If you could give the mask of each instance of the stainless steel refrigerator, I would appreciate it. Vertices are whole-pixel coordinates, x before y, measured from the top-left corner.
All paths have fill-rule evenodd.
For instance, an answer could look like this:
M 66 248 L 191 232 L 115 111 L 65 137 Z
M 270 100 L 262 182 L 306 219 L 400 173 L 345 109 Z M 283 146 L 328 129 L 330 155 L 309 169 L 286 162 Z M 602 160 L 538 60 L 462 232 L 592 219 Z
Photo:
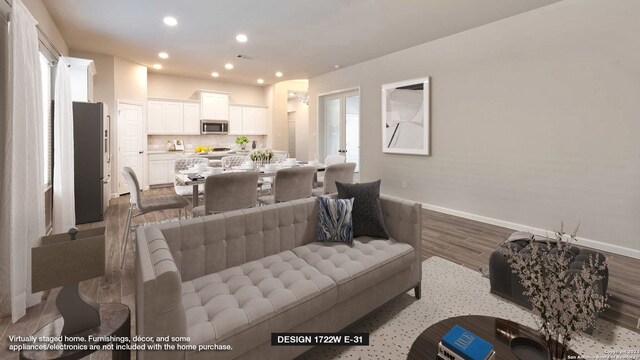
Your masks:
M 73 102 L 74 133 L 74 168 L 75 190 L 75 206 L 76 224 L 103 221 L 108 199 L 108 189 L 107 185 L 109 178 L 108 170 L 109 154 L 109 144 L 108 117 L 106 113 L 106 106 L 102 103 Z

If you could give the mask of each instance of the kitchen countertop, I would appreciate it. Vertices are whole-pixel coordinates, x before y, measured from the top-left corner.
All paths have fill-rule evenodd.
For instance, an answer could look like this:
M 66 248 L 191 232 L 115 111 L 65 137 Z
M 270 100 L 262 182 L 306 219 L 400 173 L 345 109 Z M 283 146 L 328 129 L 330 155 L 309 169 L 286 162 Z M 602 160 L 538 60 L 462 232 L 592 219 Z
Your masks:
M 211 159 L 219 159 L 225 156 L 230 155 L 249 155 L 250 151 L 244 151 L 244 152 L 232 150 L 228 151 L 214 152 L 210 152 L 206 155 L 200 155 L 196 153 L 192 150 L 180 151 L 175 151 L 161 150 L 156 149 L 152 150 L 148 150 L 146 154 L 174 154 L 179 156 L 192 157 L 203 157 Z
M 147 153 L 150 154 L 177 154 L 181 155 L 184 154 L 184 151 L 177 151 L 159 150 L 148 150 Z

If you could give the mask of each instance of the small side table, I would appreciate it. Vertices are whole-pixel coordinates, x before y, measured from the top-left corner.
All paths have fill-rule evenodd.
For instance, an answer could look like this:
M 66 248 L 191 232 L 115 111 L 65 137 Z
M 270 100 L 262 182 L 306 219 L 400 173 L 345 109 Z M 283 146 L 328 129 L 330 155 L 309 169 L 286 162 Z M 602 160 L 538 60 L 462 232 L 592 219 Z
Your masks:
M 130 328 L 130 311 L 127 305 L 119 303 L 110 303 L 108 304 L 100 304 L 100 311 L 101 325 L 69 336 L 81 336 L 87 339 L 90 334 L 96 337 L 104 337 L 113 336 L 130 338 L 131 333 Z M 94 350 L 73 351 L 52 350 L 48 351 L 20 351 L 20 359 L 38 360 L 61 359 L 80 359 L 94 352 Z M 56 337 L 60 336 L 63 326 L 63 318 L 60 317 L 46 325 L 33 334 L 36 338 L 44 336 L 49 337 Z M 130 351 L 118 351 L 114 350 L 112 353 L 112 359 L 124 360 L 125 359 L 130 359 Z M 66 342 L 70 345 L 76 344 L 93 345 L 105 345 L 110 342 Z M 45 344 L 41 343 L 36 342 L 36 344 Z

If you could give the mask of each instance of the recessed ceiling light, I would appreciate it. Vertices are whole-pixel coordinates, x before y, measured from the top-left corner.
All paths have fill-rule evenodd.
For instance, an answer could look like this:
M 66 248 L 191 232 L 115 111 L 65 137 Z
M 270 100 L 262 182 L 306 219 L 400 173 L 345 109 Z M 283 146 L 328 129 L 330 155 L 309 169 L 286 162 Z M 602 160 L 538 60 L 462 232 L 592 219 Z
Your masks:
M 257 79 L 257 83 L 262 84 L 264 83 L 264 80 L 262 79 Z
M 239 34 L 236 36 L 236 40 L 241 43 L 244 43 L 248 41 L 248 37 L 244 34 Z
M 275 73 L 275 76 L 278 77 L 282 77 L 283 75 L 283 73 L 279 71 Z
M 168 53 L 164 52 L 161 52 L 157 55 L 162 59 L 167 59 L 169 57 Z
M 335 69 L 339 69 L 341 66 L 337 64 L 335 65 L 334 66 Z
M 162 65 L 160 64 L 155 64 L 154 63 L 153 68 L 158 70 L 162 69 Z
M 178 23 L 176 18 L 171 16 L 166 16 L 163 20 L 163 21 L 165 25 L 173 27 L 177 25 Z
M 219 73 L 217 72 L 212 72 L 211 75 L 213 77 L 219 77 Z
M 230 70 L 234 68 L 234 65 L 230 63 L 227 63 L 224 65 L 225 69 Z

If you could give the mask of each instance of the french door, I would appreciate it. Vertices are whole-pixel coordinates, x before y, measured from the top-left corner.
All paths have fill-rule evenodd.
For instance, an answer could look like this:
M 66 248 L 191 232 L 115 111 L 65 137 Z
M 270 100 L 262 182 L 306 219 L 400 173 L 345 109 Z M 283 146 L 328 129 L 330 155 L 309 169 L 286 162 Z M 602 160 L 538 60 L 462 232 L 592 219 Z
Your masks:
M 360 98 L 359 91 L 355 90 L 322 96 L 322 114 L 320 124 L 320 132 L 322 136 L 320 147 L 321 152 L 325 157 L 329 155 L 339 154 L 346 157 L 346 162 L 351 162 L 356 163 L 356 172 L 359 172 L 360 152 Z

